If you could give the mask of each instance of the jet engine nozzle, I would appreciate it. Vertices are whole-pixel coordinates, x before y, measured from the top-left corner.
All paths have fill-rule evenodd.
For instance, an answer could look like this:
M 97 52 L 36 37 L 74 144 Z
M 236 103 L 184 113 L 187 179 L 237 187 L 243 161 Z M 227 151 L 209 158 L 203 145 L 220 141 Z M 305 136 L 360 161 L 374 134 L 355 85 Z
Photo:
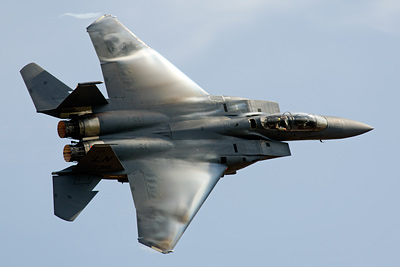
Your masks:
M 113 133 L 134 130 L 142 127 L 146 127 L 165 122 L 167 118 L 165 115 L 154 112 L 146 112 L 116 111 L 107 112 L 94 114 L 84 115 L 68 120 L 63 120 L 58 123 L 57 131 L 60 138 L 66 138 L 81 139 L 87 137 L 93 137 Z
M 81 119 L 77 120 L 73 119 L 69 121 L 60 121 L 57 127 L 57 131 L 60 138 L 65 138 L 70 137 L 75 139 L 79 139 L 83 137 L 97 136 L 100 132 L 100 126 L 99 119 L 94 116 Z
M 63 156 L 65 161 L 68 162 L 72 162 L 81 160 L 85 155 L 86 153 L 84 145 L 81 143 L 79 143 L 75 145 L 65 145 L 63 151 Z
M 74 137 L 79 135 L 79 124 L 78 122 L 70 121 L 60 121 L 57 126 L 57 132 L 60 138 Z
M 327 121 L 328 127 L 320 133 L 322 134 L 322 139 L 338 139 L 351 137 L 359 135 L 365 133 L 374 129 L 374 128 L 364 123 L 353 120 L 343 118 L 327 116 L 324 116 Z

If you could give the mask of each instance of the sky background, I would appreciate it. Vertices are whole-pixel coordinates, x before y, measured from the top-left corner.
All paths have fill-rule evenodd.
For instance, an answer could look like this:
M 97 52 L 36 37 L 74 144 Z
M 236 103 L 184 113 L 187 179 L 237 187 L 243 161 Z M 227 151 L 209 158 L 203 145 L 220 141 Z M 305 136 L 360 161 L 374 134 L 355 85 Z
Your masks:
M 400 225 L 399 202 L 400 179 L 398 169 L 399 134 L 400 2 L 393 0 L 296 0 L 213 0 L 191 1 L 178 0 L 106 1 L 3 1 L 0 5 L 2 26 L 0 48 L 1 63 L 0 134 L 1 145 L 0 208 L 0 265 L 5 266 L 311 266 L 400 266 Z M 317 141 L 291 142 L 292 156 L 258 163 L 220 181 L 175 248 L 175 254 L 163 255 L 138 244 L 135 210 L 128 185 L 110 181 L 102 181 L 97 188 L 100 192 L 74 223 L 68 223 L 53 216 L 51 172 L 66 168 L 61 149 L 70 141 L 60 139 L 56 132 L 57 119 L 36 112 L 19 72 L 26 63 L 35 62 L 73 88 L 80 82 L 103 80 L 98 60 L 86 30 L 87 26 L 103 13 L 116 15 L 119 20 L 141 39 L 168 59 L 210 94 L 239 96 L 253 99 L 277 101 L 282 111 L 299 111 L 343 117 L 360 121 L 375 127 L 373 131 L 358 137 L 321 143 Z

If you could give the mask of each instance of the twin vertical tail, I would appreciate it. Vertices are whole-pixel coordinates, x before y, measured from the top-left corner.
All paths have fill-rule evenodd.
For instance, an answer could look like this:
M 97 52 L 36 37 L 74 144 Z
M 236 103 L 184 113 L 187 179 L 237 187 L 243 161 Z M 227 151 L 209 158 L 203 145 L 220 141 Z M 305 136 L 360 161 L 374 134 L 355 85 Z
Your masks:
M 78 84 L 77 88 L 73 90 L 48 72 L 35 63 L 30 63 L 21 69 L 21 74 L 37 111 L 37 112 L 60 118 L 68 118 L 74 115 L 79 115 L 91 113 L 93 107 L 109 104 L 95 85 L 102 82 L 83 83 Z M 69 221 L 73 221 L 88 204 L 98 192 L 93 190 L 102 178 L 96 172 L 96 170 L 106 167 L 116 170 L 122 170 L 123 168 L 115 154 L 110 147 L 95 149 L 91 152 L 85 163 L 79 164 L 61 171 L 53 173 L 54 214 L 60 218 Z M 98 158 L 99 155 L 107 158 L 114 157 L 112 162 L 92 162 L 92 158 Z
M 77 89 L 73 90 L 48 72 L 35 63 L 31 63 L 22 68 L 20 72 L 36 108 L 37 112 L 60 118 L 69 118 L 72 114 L 79 115 L 92 112 L 92 108 L 96 106 L 106 105 L 108 102 L 99 90 L 96 85 L 103 82 L 78 83 Z

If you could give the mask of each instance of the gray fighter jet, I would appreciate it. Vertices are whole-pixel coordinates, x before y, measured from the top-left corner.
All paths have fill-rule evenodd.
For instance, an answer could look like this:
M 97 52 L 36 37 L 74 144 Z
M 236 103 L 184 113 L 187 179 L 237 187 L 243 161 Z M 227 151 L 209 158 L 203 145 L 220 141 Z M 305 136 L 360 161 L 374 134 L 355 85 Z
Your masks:
M 239 170 L 259 161 L 281 157 L 290 156 L 289 144 L 281 141 L 338 139 L 355 136 L 374 129 L 363 123 L 347 119 L 304 113 L 281 113 L 277 102 L 253 100 L 238 97 L 210 95 L 155 51 L 150 48 L 112 16 L 105 14 L 87 28 L 100 62 L 108 95 L 107 100 L 96 86 L 99 82 L 81 83 L 73 90 L 36 64 L 31 62 L 22 69 L 21 73 L 37 111 L 61 119 L 57 128 L 59 137 L 76 139 L 63 149 L 64 160 L 78 163 L 53 174 L 54 212 L 59 218 L 69 221 L 74 221 L 98 192 L 93 190 L 103 178 L 129 183 L 137 213 L 138 237 L 139 242 L 163 253 L 171 252 L 211 191 L 222 176 L 235 174 Z

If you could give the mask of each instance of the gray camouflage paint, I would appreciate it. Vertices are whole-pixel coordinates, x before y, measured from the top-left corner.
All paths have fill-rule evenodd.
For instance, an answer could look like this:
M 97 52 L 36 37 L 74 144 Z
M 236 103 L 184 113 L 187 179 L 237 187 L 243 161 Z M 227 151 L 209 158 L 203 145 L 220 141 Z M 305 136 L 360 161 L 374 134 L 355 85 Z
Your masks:
M 373 129 L 369 126 L 356 121 L 328 116 L 294 114 L 288 113 L 281 114 L 277 102 L 253 100 L 237 97 L 211 96 L 164 58 L 141 41 L 111 15 L 104 15 L 87 28 L 100 61 L 109 99 L 105 99 L 96 87 L 97 82 L 80 84 L 71 94 L 71 89 L 35 63 L 28 64 L 20 71 L 37 111 L 59 118 L 67 119 L 58 124 L 59 137 L 67 137 L 78 140 L 77 144 L 66 145 L 64 153 L 65 160 L 79 162 L 72 167 L 53 173 L 54 209 L 55 215 L 67 221 L 73 221 L 98 192 L 92 191 L 101 179 L 112 179 L 122 182 L 129 182 L 137 214 L 139 242 L 163 253 L 171 252 L 203 203 L 221 177 L 232 174 L 258 161 L 290 155 L 289 145 L 281 141 L 335 139 L 355 136 Z

